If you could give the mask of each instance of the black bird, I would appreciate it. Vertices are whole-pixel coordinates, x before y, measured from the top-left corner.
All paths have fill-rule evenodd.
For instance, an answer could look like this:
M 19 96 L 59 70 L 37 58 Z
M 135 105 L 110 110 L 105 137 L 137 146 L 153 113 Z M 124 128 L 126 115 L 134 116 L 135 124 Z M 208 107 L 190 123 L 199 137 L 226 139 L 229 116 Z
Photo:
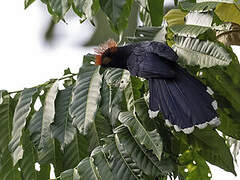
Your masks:
M 195 126 L 201 129 L 206 127 L 208 125 L 217 126 L 221 123 L 216 113 L 217 103 L 211 96 L 213 92 L 210 88 L 206 86 L 189 74 L 187 71 L 177 64 L 178 56 L 170 47 L 162 43 L 153 41 L 149 41 L 136 43 L 118 47 L 116 43 L 112 40 L 109 40 L 97 50 L 96 61 L 96 65 L 100 65 L 104 67 L 109 67 L 120 68 L 128 70 L 132 76 L 135 76 L 145 78 L 149 81 L 149 90 L 150 94 L 149 99 L 149 115 L 151 119 L 157 116 L 159 111 L 162 112 L 167 126 L 173 126 L 176 131 L 182 131 L 187 134 L 192 133 Z

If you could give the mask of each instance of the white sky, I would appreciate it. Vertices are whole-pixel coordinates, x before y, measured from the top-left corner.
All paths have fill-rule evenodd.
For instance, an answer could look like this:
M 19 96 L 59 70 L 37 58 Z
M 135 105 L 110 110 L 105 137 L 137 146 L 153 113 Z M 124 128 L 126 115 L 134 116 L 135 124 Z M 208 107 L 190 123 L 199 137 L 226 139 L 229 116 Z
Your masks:
M 77 17 L 68 19 L 68 24 L 60 23 L 60 29 L 58 33 L 59 38 L 58 42 L 51 46 L 47 44 L 43 41 L 43 33 L 49 21 L 49 15 L 45 7 L 38 0 L 26 10 L 24 10 L 24 0 L 10 0 L 4 1 L 2 0 L 0 8 L 1 21 L 0 28 L 0 89 L 5 89 L 9 91 L 13 91 L 22 89 L 25 87 L 30 87 L 41 84 L 52 78 L 60 78 L 63 74 L 64 69 L 69 67 L 73 72 L 77 73 L 82 61 L 82 55 L 93 52 L 93 48 L 83 48 L 79 47 L 79 42 L 86 42 L 91 36 L 93 31 L 90 24 L 87 22 L 80 24 Z M 213 175 L 213 180 L 227 179 L 228 180 L 235 180 L 240 179 L 240 173 L 238 178 L 234 177 L 231 173 L 227 173 L 219 168 L 211 166 L 211 168 Z M 235 47 L 234 50 L 240 60 L 240 47 Z M 236 172 L 240 172 L 240 168 L 236 166 Z

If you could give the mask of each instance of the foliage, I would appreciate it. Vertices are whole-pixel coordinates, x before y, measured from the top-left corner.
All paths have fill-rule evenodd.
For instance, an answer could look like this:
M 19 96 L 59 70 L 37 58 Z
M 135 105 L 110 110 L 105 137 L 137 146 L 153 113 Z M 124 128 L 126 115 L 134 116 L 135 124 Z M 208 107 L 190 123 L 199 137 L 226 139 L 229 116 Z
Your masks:
M 205 0 L 180 2 L 178 7 L 164 13 L 163 1 L 145 0 L 135 0 L 140 7 L 138 12 L 141 17 L 141 23 L 145 26 L 136 28 L 135 36 L 127 38 L 132 42 L 150 40 L 165 42 L 179 54 L 179 62 L 194 76 L 213 89 L 215 98 L 218 102 L 218 113 L 222 123 L 217 129 L 206 128 L 202 130 L 197 129 L 190 135 L 176 132 L 165 125 L 161 115 L 151 121 L 148 116 L 148 81 L 129 76 L 129 71 L 118 69 L 104 69 L 93 65 L 94 56 L 89 54 L 83 57 L 83 65 L 80 69 L 75 80 L 74 75 L 69 69 L 64 71 L 64 76 L 59 79 L 53 79 L 41 85 L 15 93 L 0 90 L 0 123 L 1 127 L 0 152 L 0 180 L 38 180 L 49 179 L 50 169 L 50 163 L 54 166 L 55 175 L 62 180 L 96 179 L 123 180 L 128 179 L 165 180 L 169 177 L 190 180 L 206 180 L 211 178 L 211 173 L 207 163 L 208 162 L 236 175 L 228 138 L 240 140 L 240 66 L 236 57 L 229 45 L 236 44 L 236 38 L 239 38 L 239 29 L 232 29 L 232 23 L 239 27 L 239 5 L 234 1 L 223 3 L 219 0 L 212 2 Z M 113 30 L 120 34 L 126 29 L 133 0 L 42 0 L 47 6 L 49 12 L 56 22 L 63 20 L 65 15 L 71 8 L 79 16 L 81 21 L 88 19 L 93 20 L 99 10 L 106 14 Z M 41 100 L 41 108 L 37 110 L 34 108 L 37 99 Z M 30 6 L 35 0 L 25 0 L 25 8 Z M 229 7 L 234 7 L 235 17 L 229 15 Z M 228 42 L 219 37 L 219 33 L 223 33 L 225 38 L 230 37 Z M 59 82 L 63 84 L 65 88 L 58 91 Z M 40 164 L 40 170 L 35 169 L 36 162 Z M 224 21 L 231 21 L 229 25 Z

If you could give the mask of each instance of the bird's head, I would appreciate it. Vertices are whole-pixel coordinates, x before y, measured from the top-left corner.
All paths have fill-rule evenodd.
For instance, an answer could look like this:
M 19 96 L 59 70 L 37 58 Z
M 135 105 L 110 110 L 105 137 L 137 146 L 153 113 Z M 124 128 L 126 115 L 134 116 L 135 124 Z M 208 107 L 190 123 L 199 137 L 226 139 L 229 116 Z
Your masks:
M 100 65 L 104 67 L 114 67 L 114 62 L 116 59 L 115 57 L 118 50 L 117 44 L 114 40 L 110 39 L 106 42 L 107 43 L 102 44 L 97 48 L 95 50 L 96 54 L 95 59 L 96 57 L 95 65 Z

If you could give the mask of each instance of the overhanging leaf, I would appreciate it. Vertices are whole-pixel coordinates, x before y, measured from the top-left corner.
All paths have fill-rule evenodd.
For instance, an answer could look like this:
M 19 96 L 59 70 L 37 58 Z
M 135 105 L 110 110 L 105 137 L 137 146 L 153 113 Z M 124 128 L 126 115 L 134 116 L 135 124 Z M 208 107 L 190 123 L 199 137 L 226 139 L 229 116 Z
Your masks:
M 56 16 L 57 18 L 57 20 L 63 19 L 64 17 L 64 16 L 69 9 L 70 7 L 70 1 L 68 0 L 47 0 L 48 9 L 50 13 L 51 14 Z
M 12 153 L 13 158 L 14 162 L 14 166 L 19 160 L 20 159 L 22 159 L 23 155 L 23 149 L 22 144 L 20 141 L 22 136 L 22 132 L 26 124 L 27 118 L 30 112 L 31 108 L 32 100 L 33 96 L 36 92 L 36 88 L 33 88 L 29 89 L 24 89 L 23 92 L 22 92 L 17 105 L 15 109 L 13 120 L 12 138 L 10 142 L 9 143 L 9 148 Z
M 227 66 L 232 61 L 232 57 L 231 56 L 223 47 L 216 43 L 206 40 L 208 41 L 202 41 L 198 39 L 181 37 L 176 37 L 175 40 L 176 43 L 173 45 L 173 49 L 175 50 L 179 57 L 182 62 L 183 63 L 189 65 L 199 65 L 201 68 L 206 67 L 210 67 L 218 65 L 223 66 Z
M 25 0 L 24 3 L 24 8 L 26 9 L 36 0 Z
M 114 30 L 119 33 L 120 33 L 126 28 L 128 21 L 128 17 L 130 13 L 133 0 L 100 0 L 99 2 L 102 10 L 108 17 L 112 26 L 113 30 Z
M 80 177 L 78 173 L 77 169 L 73 168 L 75 169 L 70 169 L 65 171 L 61 173 L 60 178 L 62 180 L 80 180 Z
M 56 111 L 55 115 L 54 122 L 51 127 L 53 137 L 57 139 L 60 142 L 61 146 L 62 149 L 74 139 L 74 136 L 76 132 L 76 129 L 73 127 L 71 117 L 70 119 L 69 111 L 69 107 L 71 99 L 72 91 L 72 86 L 71 86 L 69 87 L 68 87 L 64 90 L 59 91 L 57 95 L 55 103 Z
M 138 119 L 135 118 L 132 113 L 128 112 L 121 112 L 119 115 L 119 121 L 121 122 L 127 127 L 134 138 L 140 144 L 145 146 L 148 150 L 152 150 L 159 160 L 161 160 L 162 148 L 163 148 L 162 143 L 162 141 L 160 135 L 156 132 L 158 131 L 154 130 L 150 132 L 147 131 L 138 120 Z

